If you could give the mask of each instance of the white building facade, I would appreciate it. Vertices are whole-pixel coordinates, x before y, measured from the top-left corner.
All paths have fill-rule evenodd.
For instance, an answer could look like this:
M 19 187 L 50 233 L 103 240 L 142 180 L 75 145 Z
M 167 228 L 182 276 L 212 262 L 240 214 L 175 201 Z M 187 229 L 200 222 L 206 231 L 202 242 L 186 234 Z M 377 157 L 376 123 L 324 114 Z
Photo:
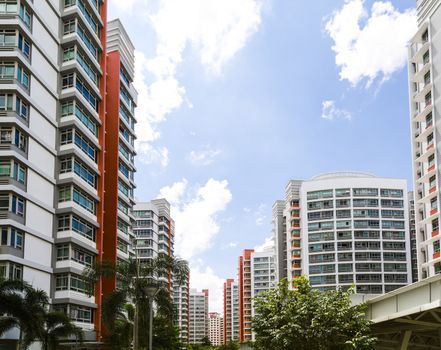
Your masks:
M 211 344 L 215 346 L 219 346 L 224 344 L 224 320 L 222 316 L 218 313 L 214 312 L 210 312 L 209 315 L 209 339 Z
M 190 289 L 190 296 L 189 319 L 189 344 L 201 344 L 204 338 L 209 338 L 209 304 L 208 297 L 209 299 L 209 294 L 208 290 L 203 290 L 200 292 L 194 289 Z
M 435 89 L 440 73 L 435 68 L 441 64 L 440 42 L 441 6 L 440 0 L 417 0 L 418 29 L 409 44 L 409 79 L 410 113 L 412 136 L 412 150 L 413 166 L 417 253 L 419 272 L 419 279 L 424 279 L 440 272 L 441 266 L 439 226 L 439 209 L 440 193 L 439 166 L 440 162 L 439 149 L 439 143 L 440 137 L 438 128 L 440 124 L 439 111 L 441 107 L 441 100 Z
M 287 220 L 288 262 L 288 277 L 292 283 L 296 277 L 304 274 L 308 276 L 313 287 L 323 290 L 329 290 L 338 287 L 348 288 L 355 282 L 357 293 L 368 294 L 380 294 L 388 292 L 412 282 L 411 269 L 407 187 L 406 180 L 381 178 L 369 174 L 343 172 L 322 175 L 306 181 L 293 181 L 288 184 L 285 215 L 291 219 Z

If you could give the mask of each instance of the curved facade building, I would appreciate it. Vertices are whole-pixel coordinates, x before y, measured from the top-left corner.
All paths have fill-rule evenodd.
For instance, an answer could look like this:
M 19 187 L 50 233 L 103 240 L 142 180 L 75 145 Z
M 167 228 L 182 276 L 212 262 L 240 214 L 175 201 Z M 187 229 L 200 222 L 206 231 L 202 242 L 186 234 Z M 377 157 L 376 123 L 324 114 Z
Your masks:
M 323 290 L 334 289 L 338 286 L 349 287 L 355 282 L 357 293 L 370 294 L 379 294 L 388 292 L 412 282 L 411 281 L 407 185 L 405 180 L 376 177 L 365 173 L 342 172 L 321 175 L 307 181 L 290 181 L 286 189 L 287 197 L 285 210 L 287 235 L 288 265 L 288 279 L 292 281 L 298 276 L 304 274 L 308 275 L 313 287 Z

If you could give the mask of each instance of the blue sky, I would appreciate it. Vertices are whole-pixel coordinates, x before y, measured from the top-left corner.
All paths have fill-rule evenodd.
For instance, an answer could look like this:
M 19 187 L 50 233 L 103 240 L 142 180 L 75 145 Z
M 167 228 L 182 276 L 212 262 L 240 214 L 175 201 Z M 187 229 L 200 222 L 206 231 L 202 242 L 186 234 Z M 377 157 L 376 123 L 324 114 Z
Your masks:
M 222 279 L 236 277 L 238 257 L 243 249 L 260 246 L 271 233 L 271 204 L 282 197 L 287 180 L 294 178 L 305 179 L 324 172 L 344 170 L 366 171 L 380 176 L 406 178 L 411 188 L 411 170 L 406 57 L 405 45 L 415 27 L 414 0 L 403 0 L 390 2 L 353 0 L 286 0 L 114 0 L 109 3 L 110 18 L 120 17 L 136 47 L 137 71 L 136 86 L 140 94 L 140 107 L 137 111 L 139 141 L 136 179 L 138 186 L 136 197 L 146 201 L 163 194 L 172 202 L 177 227 L 177 251 L 192 262 L 192 287 L 210 287 L 212 309 L 220 312 Z

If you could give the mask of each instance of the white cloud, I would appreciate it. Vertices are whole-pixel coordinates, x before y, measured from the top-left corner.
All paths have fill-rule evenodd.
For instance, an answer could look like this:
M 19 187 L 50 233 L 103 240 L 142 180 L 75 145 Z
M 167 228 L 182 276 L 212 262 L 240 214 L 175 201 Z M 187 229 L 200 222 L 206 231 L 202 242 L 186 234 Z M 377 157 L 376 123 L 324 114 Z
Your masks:
M 209 308 L 210 312 L 216 312 L 223 313 L 223 284 L 225 280 L 221 277 L 217 276 L 211 267 L 207 266 L 204 269 L 199 262 L 198 264 L 191 264 L 190 283 L 190 288 L 196 288 L 199 292 L 203 289 L 209 289 Z
M 344 6 L 338 11 L 334 12 L 331 18 L 326 24 L 326 30 L 335 43 L 332 48 L 336 55 L 336 63 L 340 68 L 340 79 L 349 81 L 352 85 L 356 85 L 361 81 L 367 79 L 367 87 L 378 77 L 383 81 L 389 79 L 394 72 L 404 67 L 407 61 L 407 42 L 417 30 L 416 11 L 412 9 L 401 12 L 393 6 L 390 1 L 377 1 L 373 3 L 370 14 L 364 5 L 364 0 L 345 0 Z
M 195 165 L 199 165 L 204 166 L 208 165 L 214 162 L 215 158 L 222 153 L 222 151 L 218 149 L 212 149 L 208 144 L 201 149 L 199 150 L 194 150 L 190 152 L 189 157 L 190 161 Z
M 147 142 L 143 142 L 138 145 L 138 150 L 139 154 L 137 156 L 137 160 L 145 164 L 152 164 L 156 163 L 160 164 L 164 168 L 168 166 L 169 160 L 169 150 L 165 147 L 157 147 Z
M 259 252 L 267 251 L 275 248 L 275 244 L 274 239 L 271 235 L 271 237 L 267 237 L 264 242 L 264 243 L 255 247 L 254 246 L 254 251 Z
M 150 145 L 160 137 L 159 124 L 165 121 L 168 114 L 179 108 L 185 100 L 188 108 L 192 108 L 192 103 L 185 98 L 186 90 L 179 82 L 176 76 L 176 72 L 179 66 L 184 60 L 184 51 L 188 48 L 192 49 L 198 56 L 202 65 L 210 72 L 216 75 L 220 74 L 226 63 L 233 58 L 238 51 L 244 47 L 249 37 L 258 30 L 261 20 L 261 12 L 263 0 L 158 0 L 157 6 L 151 6 L 144 0 L 112 0 L 122 10 L 134 14 L 136 7 L 151 26 L 157 38 L 155 57 L 148 58 L 141 52 L 136 52 L 135 75 L 135 86 L 139 94 L 138 107 L 136 113 L 138 121 L 137 130 L 137 148 L 140 154 L 152 148 L 141 146 L 146 144 Z M 150 83 L 148 78 L 153 79 Z
M 321 118 L 328 120 L 332 120 L 341 119 L 350 121 L 352 117 L 351 113 L 343 109 L 337 108 L 334 101 L 330 100 L 326 100 L 322 102 L 322 111 Z
M 172 203 L 171 214 L 176 223 L 176 254 L 188 260 L 211 247 L 214 238 L 218 233 L 220 229 L 218 214 L 223 211 L 232 199 L 232 194 L 228 188 L 228 184 L 227 180 L 219 181 L 210 178 L 205 185 L 194 189 L 189 189 L 187 180 L 185 179 L 175 183 L 173 185 L 162 188 L 158 197 L 163 197 L 167 199 Z
M 267 208 L 265 204 L 261 203 L 257 208 L 255 212 L 254 211 L 255 222 L 257 226 L 261 226 L 266 223 L 267 218 L 266 211 Z

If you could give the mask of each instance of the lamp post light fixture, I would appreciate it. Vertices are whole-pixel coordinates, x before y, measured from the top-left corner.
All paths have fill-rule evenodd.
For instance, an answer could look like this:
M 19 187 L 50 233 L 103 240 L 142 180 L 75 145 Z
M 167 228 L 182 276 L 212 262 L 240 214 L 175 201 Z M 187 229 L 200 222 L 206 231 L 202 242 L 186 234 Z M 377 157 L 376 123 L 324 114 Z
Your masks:
M 149 323 L 149 350 L 153 350 L 153 345 L 152 347 L 153 341 L 153 301 L 155 296 L 159 290 L 158 286 L 154 285 L 150 285 L 144 288 L 144 290 L 148 298 L 149 302 L 149 310 L 150 314 Z

